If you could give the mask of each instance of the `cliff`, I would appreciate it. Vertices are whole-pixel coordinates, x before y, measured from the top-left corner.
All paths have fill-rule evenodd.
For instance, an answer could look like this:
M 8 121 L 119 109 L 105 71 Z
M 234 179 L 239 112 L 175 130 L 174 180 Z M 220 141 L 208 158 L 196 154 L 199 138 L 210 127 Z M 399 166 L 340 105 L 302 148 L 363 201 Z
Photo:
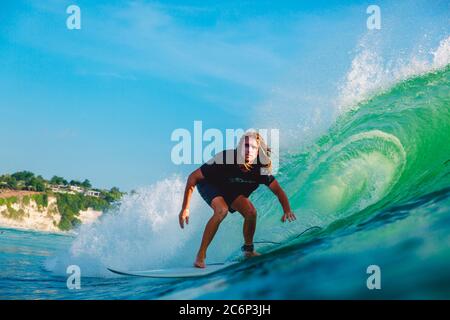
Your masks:
M 60 222 L 62 217 L 58 207 L 58 201 L 57 197 L 44 194 L 20 194 L 13 196 L 0 198 L 0 227 L 6 227 L 51 232 L 61 232 L 62 230 Z M 91 223 L 97 219 L 102 215 L 102 211 L 87 208 L 86 210 L 78 210 L 77 219 L 82 223 Z

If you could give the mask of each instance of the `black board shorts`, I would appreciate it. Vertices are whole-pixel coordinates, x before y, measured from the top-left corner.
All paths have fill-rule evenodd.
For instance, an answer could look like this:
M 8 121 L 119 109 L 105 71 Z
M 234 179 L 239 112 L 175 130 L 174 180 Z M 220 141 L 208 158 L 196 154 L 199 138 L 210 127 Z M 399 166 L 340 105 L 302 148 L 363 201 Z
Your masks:
M 197 188 L 201 196 L 210 207 L 212 201 L 215 197 L 219 196 L 223 197 L 228 207 L 228 210 L 232 213 L 237 210 L 232 209 L 231 204 L 240 194 L 231 192 L 227 192 L 223 190 L 218 186 L 203 180 L 197 184 Z

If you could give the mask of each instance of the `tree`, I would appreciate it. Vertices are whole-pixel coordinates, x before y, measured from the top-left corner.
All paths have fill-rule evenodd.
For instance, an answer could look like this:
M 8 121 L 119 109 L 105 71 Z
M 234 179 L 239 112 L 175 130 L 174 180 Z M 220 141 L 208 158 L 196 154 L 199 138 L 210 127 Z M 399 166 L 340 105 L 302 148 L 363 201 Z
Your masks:
M 109 190 L 108 192 L 107 190 L 102 191 L 102 195 L 105 200 L 109 203 L 111 203 L 119 200 L 122 198 L 123 194 L 117 187 L 114 187 Z
M 81 182 L 76 180 L 71 180 L 69 183 L 69 185 L 76 186 L 81 186 Z
M 119 190 L 120 189 L 116 187 L 112 187 L 109 192 L 113 199 L 117 201 L 118 200 L 120 200 L 123 195 L 123 193 Z
M 7 183 L 7 187 L 14 190 L 18 188 L 17 181 L 14 177 L 10 176 L 6 178 L 5 182 Z
M 36 190 L 36 191 L 40 192 L 44 192 L 46 188 L 45 182 L 46 182 L 44 178 L 40 175 L 35 179 L 35 183 L 34 186 Z
M 33 173 L 29 171 L 19 171 L 21 172 L 17 172 L 11 175 L 16 181 L 23 181 L 26 183 L 30 181 L 34 176 L 34 173 Z
M 67 180 L 64 179 L 64 178 L 57 176 L 53 176 L 50 181 L 50 184 L 55 185 L 66 185 L 68 184 Z
M 45 191 L 45 181 L 42 176 L 37 176 L 39 177 L 33 177 L 26 183 L 26 187 L 29 191 L 31 189 L 36 191 L 41 192 Z
M 87 189 L 91 188 L 92 186 L 89 180 L 87 179 L 85 179 L 81 185 L 83 187 Z

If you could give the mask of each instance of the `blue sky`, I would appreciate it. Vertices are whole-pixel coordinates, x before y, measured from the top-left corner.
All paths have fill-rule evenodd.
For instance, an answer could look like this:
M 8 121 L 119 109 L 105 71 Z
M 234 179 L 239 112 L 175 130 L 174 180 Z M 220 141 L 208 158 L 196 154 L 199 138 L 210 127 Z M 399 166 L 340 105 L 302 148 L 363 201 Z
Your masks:
M 0 142 L 3 147 L 0 162 L 1 173 L 29 170 L 48 178 L 56 174 L 71 179 L 90 179 L 94 185 L 107 188 L 114 186 L 127 190 L 146 185 L 176 173 L 185 174 L 194 167 L 176 166 L 170 162 L 170 151 L 174 144 L 169 137 L 175 128 L 192 129 L 194 120 L 202 120 L 205 128 L 247 128 L 258 123 L 260 118 L 276 118 L 276 114 L 266 114 L 261 107 L 273 98 L 273 93 L 300 97 L 301 107 L 294 106 L 297 113 L 308 113 L 311 103 L 327 105 L 336 93 L 337 82 L 348 70 L 357 41 L 366 31 L 366 8 L 372 2 L 364 1 L 265 1 L 219 1 L 209 4 L 204 1 L 55 1 L 7 1 L 3 2 L 0 14 L 0 92 Z M 404 12 L 404 7 L 386 3 L 390 10 L 385 14 L 387 26 L 398 26 L 398 32 L 390 32 L 398 46 L 411 47 L 417 38 L 410 36 L 425 29 L 433 43 L 447 30 L 442 30 L 448 20 L 448 1 L 437 1 L 430 5 L 412 1 L 418 5 L 406 7 L 421 16 L 396 18 L 394 13 Z M 81 8 L 82 30 L 66 29 L 66 7 L 75 3 Z M 293 109 L 286 105 L 276 109 L 280 113 L 289 113 Z

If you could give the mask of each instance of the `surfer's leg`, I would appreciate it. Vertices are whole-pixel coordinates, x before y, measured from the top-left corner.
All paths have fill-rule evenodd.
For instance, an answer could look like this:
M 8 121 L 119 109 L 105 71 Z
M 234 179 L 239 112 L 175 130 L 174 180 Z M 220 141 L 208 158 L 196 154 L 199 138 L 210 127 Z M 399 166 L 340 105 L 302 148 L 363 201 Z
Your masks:
M 197 258 L 194 264 L 196 267 L 205 268 L 205 265 L 204 261 L 206 257 L 206 252 L 208 247 L 217 231 L 220 224 L 226 216 L 228 212 L 228 207 L 223 197 L 218 196 L 214 198 L 211 202 L 211 206 L 214 211 L 213 216 L 209 220 L 205 228 L 203 235 L 202 240 L 199 251 L 198 250 Z
M 231 207 L 235 210 L 241 213 L 244 218 L 243 234 L 244 236 L 245 245 L 253 245 L 253 239 L 256 228 L 256 220 L 257 214 L 256 209 L 248 198 L 242 195 L 238 196 L 232 203 Z

